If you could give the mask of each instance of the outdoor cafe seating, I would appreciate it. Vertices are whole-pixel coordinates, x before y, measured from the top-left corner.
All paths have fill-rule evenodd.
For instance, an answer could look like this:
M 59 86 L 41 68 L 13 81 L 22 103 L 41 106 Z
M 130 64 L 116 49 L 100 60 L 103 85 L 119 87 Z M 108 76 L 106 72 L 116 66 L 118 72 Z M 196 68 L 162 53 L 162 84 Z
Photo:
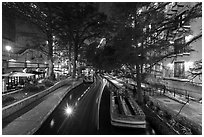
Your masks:
M 10 73 L 4 74 L 2 75 L 3 81 L 2 79 L 3 85 L 2 83 L 3 87 L 4 85 L 3 92 L 6 92 L 19 89 L 25 86 L 26 81 L 30 80 L 28 79 L 33 79 L 35 74 L 20 72 L 12 72 Z

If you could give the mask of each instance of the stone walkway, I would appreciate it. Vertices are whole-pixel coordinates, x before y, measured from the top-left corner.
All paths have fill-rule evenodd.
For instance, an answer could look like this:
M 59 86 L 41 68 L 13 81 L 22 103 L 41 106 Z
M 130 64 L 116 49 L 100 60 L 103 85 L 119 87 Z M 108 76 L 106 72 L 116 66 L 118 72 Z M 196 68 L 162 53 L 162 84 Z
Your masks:
M 59 88 L 53 92 L 52 92 L 50 97 L 42 102 L 37 106 L 32 109 L 26 113 L 19 117 L 2 129 L 2 134 L 5 135 L 32 135 L 41 125 L 57 106 L 70 89 L 80 84 L 82 82 L 73 82 L 72 86 L 64 86 L 60 88 Z

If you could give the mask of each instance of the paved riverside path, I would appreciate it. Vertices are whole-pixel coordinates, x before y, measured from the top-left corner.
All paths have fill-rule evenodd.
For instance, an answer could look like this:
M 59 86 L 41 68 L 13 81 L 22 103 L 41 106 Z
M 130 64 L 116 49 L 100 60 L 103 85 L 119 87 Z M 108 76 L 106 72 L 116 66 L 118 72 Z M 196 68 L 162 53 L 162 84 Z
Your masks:
M 186 118 L 191 120 L 192 121 L 193 121 L 201 126 L 202 126 L 202 104 L 197 102 L 191 101 L 189 103 L 184 106 L 180 113 L 180 115 L 186 117 Z M 165 96 L 161 95 L 154 95 L 156 96 L 151 96 L 151 98 L 155 99 L 160 102 L 164 104 L 167 107 L 177 113 L 178 113 L 180 109 L 183 105 L 183 104 L 169 98 Z
M 68 85 L 57 89 L 51 93 L 49 94 L 49 98 L 48 98 L 26 113 L 21 116 L 17 118 L 6 126 L 6 127 L 2 129 L 2 134 L 5 135 L 26 135 L 33 134 L 41 125 L 52 112 L 61 101 L 63 98 L 72 87 L 78 85 L 82 82 L 78 81 L 73 81 L 71 85 L 73 86 Z
M 197 124 L 201 127 L 202 127 L 202 104 L 194 101 L 189 100 L 191 101 L 183 107 L 179 115 L 184 117 L 189 120 Z M 163 105 L 167 108 L 173 111 L 177 114 L 183 105 L 183 103 L 178 103 L 181 102 L 181 101 L 184 102 L 187 100 L 184 98 L 183 99 L 176 97 L 178 98 L 172 99 L 167 96 L 161 95 L 160 96 L 159 92 L 155 92 L 155 95 L 153 96 L 149 96 L 153 99 L 151 100 L 155 100 L 155 102 L 161 103 Z M 122 87 L 123 82 L 122 82 L 115 80 L 113 80 L 118 82 L 118 86 Z

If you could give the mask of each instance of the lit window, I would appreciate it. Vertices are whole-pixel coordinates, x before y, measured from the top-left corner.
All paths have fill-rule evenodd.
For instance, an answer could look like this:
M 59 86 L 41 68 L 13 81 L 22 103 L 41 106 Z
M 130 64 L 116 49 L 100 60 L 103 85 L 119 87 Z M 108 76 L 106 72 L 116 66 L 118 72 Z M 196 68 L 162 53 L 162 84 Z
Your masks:
M 185 41 L 186 43 L 185 38 L 186 37 L 181 37 L 183 38 L 180 38 L 176 40 L 175 40 L 174 44 L 175 42 L 174 46 L 174 50 L 175 54 L 178 54 L 188 52 L 189 48 L 189 47 L 185 45 Z
M 174 62 L 174 77 L 183 78 L 184 78 L 185 70 L 184 65 L 184 61 L 180 61 L 178 62 Z
M 191 35 L 189 35 L 185 37 L 185 41 L 188 42 L 194 37 Z

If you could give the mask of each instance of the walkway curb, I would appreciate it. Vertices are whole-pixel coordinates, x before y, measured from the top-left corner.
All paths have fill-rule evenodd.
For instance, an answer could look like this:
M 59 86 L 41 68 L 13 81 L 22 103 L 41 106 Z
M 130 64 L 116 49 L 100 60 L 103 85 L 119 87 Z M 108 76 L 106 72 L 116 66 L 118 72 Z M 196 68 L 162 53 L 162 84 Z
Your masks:
M 74 84 L 68 87 L 66 91 L 62 96 L 57 103 L 47 114 L 43 119 L 40 124 L 36 127 L 34 127 L 30 132 L 29 131 L 27 135 L 33 135 L 40 127 L 44 122 L 50 115 L 60 103 L 69 91 L 74 88 L 80 85 L 81 83 L 82 85 L 82 82 L 78 82 L 76 85 Z
M 69 80 L 70 82 L 70 79 L 68 79 L 58 82 L 52 86 L 45 90 L 35 94 L 26 98 L 24 98 L 24 99 L 9 105 L 4 107 L 3 109 L 2 107 L 2 119 L 16 112 L 26 106 L 35 101 L 35 100 L 40 98 L 46 95 L 60 87 L 66 85 Z
M 21 116 L 16 119 L 4 128 L 2 130 L 2 135 L 31 135 L 35 133 L 40 127 L 43 123 L 50 115 L 55 109 L 63 99 L 70 90 L 82 84 L 82 83 L 81 79 L 80 81 L 73 81 L 73 84 L 63 89 L 65 91 L 62 91 L 59 95 L 57 91 L 55 94 L 54 93 L 50 99 L 48 98 L 49 101 L 44 101 L 37 106 Z M 55 101 L 51 103 L 48 102 L 54 99 Z M 44 109 L 44 107 L 46 104 L 46 109 Z

